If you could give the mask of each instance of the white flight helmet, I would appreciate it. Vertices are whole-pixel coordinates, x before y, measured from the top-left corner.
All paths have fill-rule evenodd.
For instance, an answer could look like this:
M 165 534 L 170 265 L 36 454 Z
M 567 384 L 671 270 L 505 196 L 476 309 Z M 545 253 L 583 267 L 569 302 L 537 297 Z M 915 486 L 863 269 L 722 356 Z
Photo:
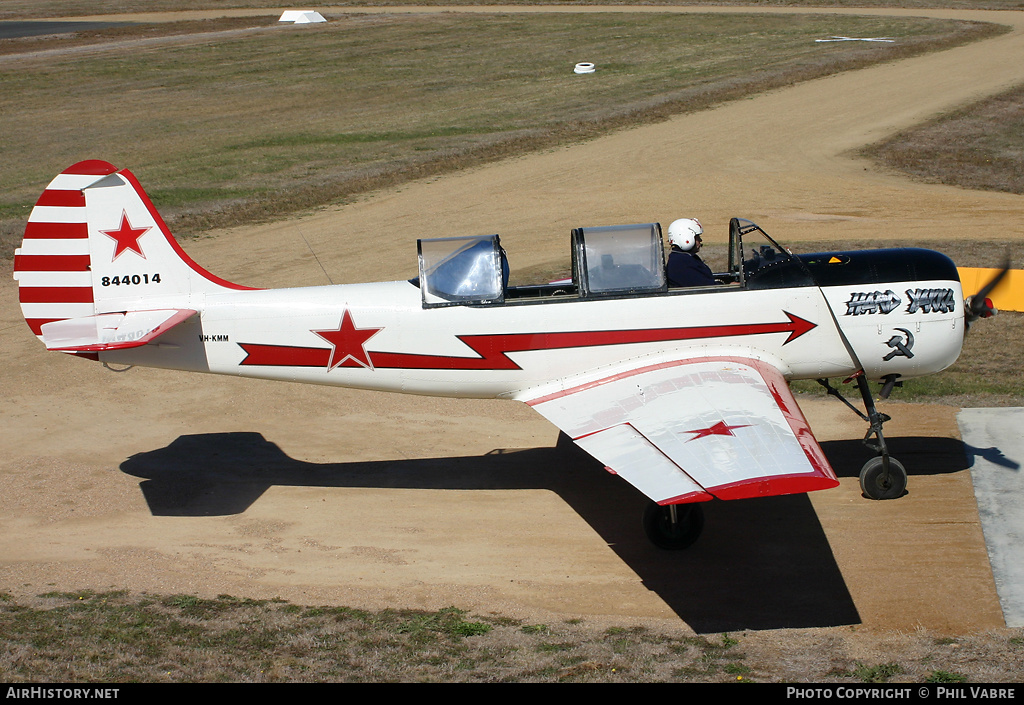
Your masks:
M 668 232 L 668 238 L 670 245 L 676 246 L 681 250 L 687 252 L 693 249 L 703 232 L 702 226 L 697 219 L 692 219 L 684 218 L 675 220 L 669 225 Z

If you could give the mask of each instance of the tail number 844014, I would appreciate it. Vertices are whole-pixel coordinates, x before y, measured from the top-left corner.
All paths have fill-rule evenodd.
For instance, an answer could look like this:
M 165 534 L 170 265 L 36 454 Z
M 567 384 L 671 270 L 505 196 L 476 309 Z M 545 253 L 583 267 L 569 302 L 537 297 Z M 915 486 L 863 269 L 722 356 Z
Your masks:
M 106 276 L 101 278 L 101 285 L 105 287 L 110 286 L 144 285 L 154 283 L 160 283 L 161 277 L 159 273 L 153 274 L 136 274 L 110 277 Z

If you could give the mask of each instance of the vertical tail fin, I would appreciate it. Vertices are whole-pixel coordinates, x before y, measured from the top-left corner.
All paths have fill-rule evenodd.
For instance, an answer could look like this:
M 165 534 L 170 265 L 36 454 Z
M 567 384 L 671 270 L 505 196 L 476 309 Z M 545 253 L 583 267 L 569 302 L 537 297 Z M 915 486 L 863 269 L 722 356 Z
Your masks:
M 33 332 L 43 340 L 43 326 L 54 322 L 93 318 L 104 314 L 163 309 L 202 309 L 197 296 L 218 291 L 245 289 L 211 275 L 193 262 L 174 240 L 167 227 L 133 174 L 101 160 L 79 162 L 56 176 L 38 200 L 29 217 L 22 246 L 15 252 L 14 277 L 19 283 L 19 296 L 24 316 Z

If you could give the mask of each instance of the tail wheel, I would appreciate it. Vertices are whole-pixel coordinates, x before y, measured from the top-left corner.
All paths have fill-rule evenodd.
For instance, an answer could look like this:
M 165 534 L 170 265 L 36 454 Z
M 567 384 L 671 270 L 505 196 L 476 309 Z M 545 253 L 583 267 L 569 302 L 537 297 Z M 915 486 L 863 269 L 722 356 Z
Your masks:
M 907 472 L 902 464 L 893 458 L 888 458 L 888 474 L 885 470 L 885 457 L 877 456 L 867 462 L 863 467 L 860 473 L 860 483 L 863 494 L 870 499 L 881 500 L 898 498 L 905 493 L 908 480 Z
M 645 510 L 643 518 L 643 526 L 648 539 L 659 548 L 667 550 L 680 550 L 688 548 L 698 539 L 702 532 L 704 524 L 704 515 L 702 507 L 697 504 L 669 505 L 664 506 L 652 502 Z

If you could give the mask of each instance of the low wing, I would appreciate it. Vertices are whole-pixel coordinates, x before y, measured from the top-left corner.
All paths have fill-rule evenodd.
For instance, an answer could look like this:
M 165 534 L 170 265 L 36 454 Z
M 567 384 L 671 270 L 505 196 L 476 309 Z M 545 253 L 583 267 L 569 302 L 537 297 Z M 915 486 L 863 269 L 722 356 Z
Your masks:
M 44 343 L 49 350 L 69 352 L 96 352 L 139 347 L 150 343 L 172 328 L 195 315 L 196 310 L 180 309 L 155 310 L 100 314 L 91 316 L 54 321 L 42 325 L 40 331 Z
M 781 373 L 768 363 L 748 358 L 722 357 L 682 360 L 637 367 L 526 400 L 528 404 L 560 428 L 581 447 L 660 505 L 798 493 L 834 487 L 839 483 Z

